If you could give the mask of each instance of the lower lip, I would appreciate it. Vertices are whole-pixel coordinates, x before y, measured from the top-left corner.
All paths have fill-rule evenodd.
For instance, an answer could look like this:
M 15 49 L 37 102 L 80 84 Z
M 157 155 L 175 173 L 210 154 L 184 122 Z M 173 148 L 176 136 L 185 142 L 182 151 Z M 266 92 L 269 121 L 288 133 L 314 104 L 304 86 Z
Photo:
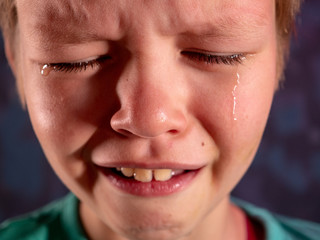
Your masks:
M 147 197 L 165 196 L 173 194 L 181 191 L 189 186 L 193 181 L 200 171 L 201 169 L 189 171 L 176 176 L 173 176 L 170 180 L 166 181 L 157 181 L 153 180 L 150 182 L 141 182 L 137 181 L 132 178 L 128 178 L 122 177 L 113 172 L 112 170 L 107 168 L 99 167 L 99 169 L 103 174 L 114 186 L 123 191 L 132 195 Z

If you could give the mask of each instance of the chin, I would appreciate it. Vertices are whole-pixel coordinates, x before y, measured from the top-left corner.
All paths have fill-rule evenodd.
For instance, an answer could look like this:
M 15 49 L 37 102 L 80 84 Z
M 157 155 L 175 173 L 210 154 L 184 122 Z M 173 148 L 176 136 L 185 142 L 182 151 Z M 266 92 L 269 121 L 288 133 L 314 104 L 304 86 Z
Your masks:
M 190 234 L 188 233 L 191 232 L 184 228 L 173 226 L 169 226 L 165 225 L 165 226 L 150 227 L 144 226 L 136 226 L 129 228 L 131 229 L 126 229 L 123 235 L 128 239 L 133 240 L 177 240 Z
M 177 213 L 175 214 L 165 213 L 165 211 L 160 212 L 154 211 L 148 211 L 148 213 L 144 214 L 135 213 L 135 217 L 129 215 L 127 218 L 118 219 L 117 230 L 124 236 L 128 239 L 133 240 L 177 240 L 182 238 L 189 234 L 194 227 L 197 221 L 196 216 L 190 223 L 190 216 L 186 216 L 180 217 Z

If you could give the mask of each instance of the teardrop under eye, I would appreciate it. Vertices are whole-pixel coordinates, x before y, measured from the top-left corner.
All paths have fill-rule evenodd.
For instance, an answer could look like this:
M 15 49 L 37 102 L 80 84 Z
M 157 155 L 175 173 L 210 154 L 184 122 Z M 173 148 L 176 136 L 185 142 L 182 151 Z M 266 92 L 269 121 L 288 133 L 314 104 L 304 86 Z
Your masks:
M 52 71 L 52 67 L 49 66 L 49 64 L 45 64 L 41 66 L 40 69 L 40 74 L 43 76 L 48 76 L 51 71 Z

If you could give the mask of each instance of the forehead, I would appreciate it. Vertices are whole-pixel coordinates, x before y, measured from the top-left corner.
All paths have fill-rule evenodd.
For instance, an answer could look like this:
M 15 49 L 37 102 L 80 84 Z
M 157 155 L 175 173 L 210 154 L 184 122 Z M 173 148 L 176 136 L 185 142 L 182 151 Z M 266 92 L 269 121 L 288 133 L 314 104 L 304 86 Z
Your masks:
M 240 1 L 236 0 L 185 0 L 181 1 L 165 0 L 78 0 L 18 0 L 17 5 L 19 20 L 19 24 L 29 37 L 34 36 L 34 41 L 48 42 L 53 40 L 67 42 L 71 43 L 76 42 L 87 41 L 93 38 L 116 40 L 129 33 L 142 33 L 146 29 L 153 29 L 164 35 L 173 35 L 189 31 L 195 34 L 207 34 L 222 35 L 226 33 L 229 36 L 236 36 L 243 33 L 256 35 L 264 27 L 274 20 L 274 0 L 244 0 Z

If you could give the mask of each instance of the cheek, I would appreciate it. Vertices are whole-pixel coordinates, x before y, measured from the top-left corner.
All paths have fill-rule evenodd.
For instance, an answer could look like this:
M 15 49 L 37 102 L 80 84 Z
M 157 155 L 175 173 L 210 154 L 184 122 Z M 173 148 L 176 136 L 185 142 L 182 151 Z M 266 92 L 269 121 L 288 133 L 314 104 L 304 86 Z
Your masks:
M 56 154 L 72 154 L 79 150 L 88 140 L 94 133 L 97 127 L 103 124 L 107 124 L 109 118 L 108 114 L 113 103 L 110 99 L 110 94 L 98 89 L 104 89 L 100 82 L 93 79 L 60 79 L 48 76 L 44 77 L 39 74 L 32 74 L 29 78 L 24 81 L 27 105 L 35 131 L 45 151 L 50 151 Z
M 276 60 L 276 56 L 275 51 L 270 51 L 264 58 L 264 60 L 258 61 L 250 68 L 244 68 L 240 74 L 240 83 L 237 90 L 236 97 L 237 114 L 239 115 L 239 119 L 234 122 L 234 128 L 237 133 L 235 136 L 239 136 L 238 142 L 234 144 L 240 148 L 247 145 L 258 145 L 260 142 L 268 117 L 277 83 Z
M 94 134 L 99 126 L 108 123 L 108 113 L 110 110 L 112 102 L 109 98 L 111 95 L 101 91 L 98 89 L 104 89 L 100 82 L 93 79 L 88 80 L 74 79 L 59 79 L 51 77 L 43 77 L 36 71 L 32 71 L 24 81 L 24 86 L 27 105 L 33 127 L 47 158 L 55 171 L 69 188 L 78 193 L 80 190 L 79 185 L 88 190 L 92 189 L 92 185 L 95 181 L 95 172 L 89 162 L 83 160 L 82 149 Z
M 220 158 L 215 166 L 218 174 L 222 174 L 231 168 L 237 169 L 240 167 L 244 169 L 248 167 L 252 160 L 260 142 L 268 116 L 276 84 L 276 77 L 275 54 L 271 53 L 270 55 L 265 54 L 259 57 L 265 61 L 257 59 L 246 66 L 240 66 L 221 81 L 206 81 L 206 87 L 198 87 L 201 91 L 194 95 L 193 108 L 194 113 L 198 118 L 202 125 L 214 140 L 217 147 L 220 151 Z

